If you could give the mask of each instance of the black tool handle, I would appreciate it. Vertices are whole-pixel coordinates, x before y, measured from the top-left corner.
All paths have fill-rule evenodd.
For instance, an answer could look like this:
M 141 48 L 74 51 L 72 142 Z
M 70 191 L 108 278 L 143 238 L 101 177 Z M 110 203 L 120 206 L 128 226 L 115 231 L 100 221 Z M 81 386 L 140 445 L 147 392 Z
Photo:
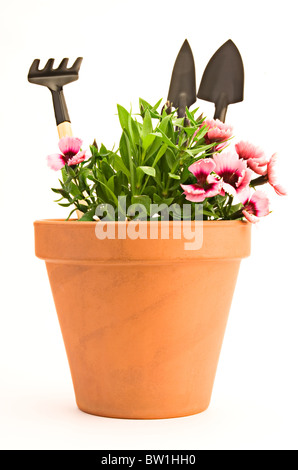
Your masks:
M 69 117 L 68 110 L 66 104 L 65 98 L 63 93 L 63 89 L 61 87 L 61 89 L 57 91 L 55 90 L 51 90 L 54 108 L 55 115 L 57 126 L 62 123 L 65 122 L 71 122 Z
M 223 122 L 225 122 L 226 115 L 227 111 L 228 103 L 227 98 L 225 94 L 222 94 L 215 104 L 215 108 L 214 119 L 218 119 Z
M 187 100 L 187 96 L 186 93 L 181 93 L 179 96 L 178 103 L 179 101 L 178 110 L 178 118 L 182 118 L 185 117 L 186 113 Z

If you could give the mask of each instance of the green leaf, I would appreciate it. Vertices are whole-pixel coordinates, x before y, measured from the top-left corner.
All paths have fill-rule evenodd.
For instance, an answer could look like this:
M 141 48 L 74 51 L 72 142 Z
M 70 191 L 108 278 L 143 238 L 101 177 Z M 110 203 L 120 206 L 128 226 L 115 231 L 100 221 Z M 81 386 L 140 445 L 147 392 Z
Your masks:
M 132 115 L 129 115 L 128 120 L 128 125 L 127 134 L 129 138 L 130 143 L 133 151 L 134 156 L 136 156 L 137 158 L 138 153 L 136 145 L 139 145 L 140 143 L 140 137 L 138 129 L 135 122 L 134 121 L 131 116 Z
M 66 167 L 64 166 L 61 170 L 63 182 L 65 183 L 67 181 L 68 177 L 67 170 L 66 172 Z
M 171 122 L 172 116 L 170 115 L 165 115 L 167 116 L 163 118 L 158 127 L 156 130 L 159 131 L 159 130 L 164 133 L 166 133 L 170 120 Z
M 152 109 L 156 111 L 157 109 L 160 105 L 163 99 L 162 97 L 153 107 Z
M 64 198 L 68 199 L 69 197 L 69 193 L 66 191 L 62 189 L 58 189 L 52 188 L 50 189 L 55 193 L 59 194 Z
M 102 143 L 99 151 L 99 155 L 102 157 L 105 157 L 109 155 L 110 153 L 110 151 L 106 149 L 106 148 Z
M 68 207 L 72 205 L 73 203 L 74 202 L 71 202 L 67 203 L 59 203 L 60 206 L 64 207 Z
M 139 98 L 139 106 L 141 115 L 145 115 L 146 110 L 148 109 L 152 109 L 152 107 L 148 102 L 141 98 Z
M 205 135 L 208 131 L 208 127 L 207 125 L 203 125 L 199 130 L 198 128 L 198 131 L 195 137 L 196 140 L 199 140 L 205 136 Z
M 163 155 L 164 155 L 168 147 L 168 145 L 167 144 L 163 144 L 159 150 L 154 160 L 154 162 L 152 166 L 155 167 L 155 166 Z
M 150 209 L 151 199 L 149 196 L 145 195 L 135 195 L 137 196 L 133 196 L 131 202 L 133 204 L 142 204 L 146 209 L 148 215 L 150 215 Z
M 156 172 L 154 168 L 149 166 L 139 166 L 138 168 L 140 169 L 146 174 L 150 176 L 156 177 L 154 176 L 156 176 Z
M 110 186 L 106 186 L 108 185 L 102 182 L 99 183 L 106 189 L 106 190 L 108 194 L 111 198 L 114 203 L 115 203 L 116 207 L 118 206 L 118 200 L 114 193 L 109 187 Z
M 220 216 L 216 215 L 216 213 L 209 211 L 205 209 L 201 210 L 203 211 L 198 211 L 199 214 L 208 215 L 206 216 L 214 217 L 216 219 L 220 218 L 218 217 Z
M 100 167 L 104 175 L 107 180 L 113 176 L 115 174 L 111 166 L 104 160 L 103 159 L 100 163 Z
M 153 134 L 147 134 L 143 139 L 142 146 L 144 151 L 146 152 L 148 148 L 152 145 L 155 139 L 155 135 Z
M 126 129 L 128 129 L 128 119 L 130 115 L 126 109 L 125 108 L 118 104 L 117 107 L 118 111 L 118 115 L 120 123 L 121 126 L 123 130 Z
M 169 144 L 167 145 L 171 147 L 176 149 L 174 150 L 177 150 L 177 148 L 175 144 L 170 140 L 160 128 L 158 128 L 158 132 L 156 132 L 156 135 L 161 138 L 164 143 Z
M 75 172 L 71 167 L 66 165 L 66 167 L 65 165 L 66 171 L 70 177 L 71 176 L 73 178 L 77 177 L 76 176 L 76 173 Z
M 112 192 L 114 193 L 114 184 L 115 176 L 117 175 L 112 175 L 114 176 L 111 176 L 107 182 L 107 185 Z
M 126 130 L 124 130 L 125 140 L 126 138 L 126 143 L 128 150 L 128 159 L 130 175 L 130 179 L 132 190 L 133 195 L 135 191 L 135 165 L 131 154 L 130 147 L 129 138 L 127 134 Z
M 123 132 L 120 139 L 120 144 L 119 148 L 120 154 L 124 163 L 124 164 L 128 169 L 129 167 L 129 161 L 130 145 L 126 135 L 124 131 Z
M 80 197 L 81 196 L 81 192 L 77 185 L 72 182 L 70 184 L 70 188 L 69 192 L 70 192 L 72 196 L 76 197 Z
M 153 196 L 153 195 L 156 191 L 156 186 L 152 186 L 152 185 L 150 186 L 146 186 L 144 190 L 142 190 L 143 193 L 149 196 Z
M 90 145 L 90 150 L 93 157 L 99 157 L 100 155 L 100 154 L 97 147 L 93 145 Z
M 119 155 L 115 154 L 113 156 L 113 163 L 112 163 L 114 168 L 117 172 L 120 171 L 122 171 L 127 177 L 129 182 L 130 180 L 130 173 L 128 169 L 126 167 L 123 160 Z
M 88 211 L 88 206 L 84 204 L 81 204 L 77 203 L 77 208 L 80 212 L 85 213 Z
M 152 122 L 150 114 L 148 110 L 146 110 L 143 122 L 142 133 L 142 137 L 144 138 L 149 134 L 153 132 L 153 129 Z
M 92 208 L 83 215 L 79 220 L 79 222 L 90 221 L 94 221 L 94 220 L 93 216 L 94 218 L 96 208 L 94 207 Z
M 76 213 L 77 208 L 74 208 L 69 214 L 66 220 L 67 222 L 75 211 Z
M 175 167 L 176 163 L 176 159 L 174 154 L 172 150 L 169 148 L 168 150 L 167 148 L 166 155 L 165 153 L 167 163 L 170 170 Z
M 173 173 L 168 173 L 168 176 L 173 179 L 178 180 L 180 180 L 180 176 L 179 175 L 171 174 Z

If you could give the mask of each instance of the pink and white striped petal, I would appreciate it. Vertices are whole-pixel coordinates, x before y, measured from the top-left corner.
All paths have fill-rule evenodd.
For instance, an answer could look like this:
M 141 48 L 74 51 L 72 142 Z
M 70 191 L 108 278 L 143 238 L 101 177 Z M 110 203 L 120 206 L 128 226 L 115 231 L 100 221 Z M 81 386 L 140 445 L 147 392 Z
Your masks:
M 207 159 L 202 159 L 197 161 L 191 165 L 190 164 L 189 171 L 198 179 L 199 179 L 203 176 L 205 180 L 206 178 L 215 168 L 215 162 L 210 158 L 205 158 Z
M 246 161 L 240 159 L 236 152 L 225 152 L 227 153 L 215 154 L 213 158 L 215 162 L 216 166 L 214 170 L 216 174 L 220 176 L 223 180 L 223 188 L 222 195 L 224 195 L 224 191 L 234 196 L 244 190 L 249 184 L 251 180 L 252 175 L 252 171 L 249 169 L 247 167 Z
M 252 158 L 247 160 L 247 165 L 256 173 L 260 175 L 266 175 L 267 173 L 267 162 L 266 160 L 264 161 L 253 159 Z
M 65 161 L 62 155 L 58 154 L 52 154 L 47 156 L 47 163 L 49 167 L 53 170 L 57 171 L 62 169 L 65 165 Z
M 243 201 L 244 207 L 242 211 L 243 215 L 249 222 L 254 223 L 258 222 L 259 218 L 265 216 L 269 215 L 269 200 L 267 196 L 264 192 L 260 191 L 255 191 L 249 199 L 247 190 L 246 192 L 243 192 Z M 241 194 L 239 198 L 241 200 Z
M 252 223 L 256 223 L 259 222 L 260 219 L 256 216 L 249 212 L 245 210 L 242 211 L 242 212 L 244 216 L 248 221 Z
M 191 185 L 183 185 L 181 184 L 182 189 L 183 189 L 186 200 L 193 202 L 201 202 L 206 198 L 204 189 L 195 184 Z
M 82 145 L 82 140 L 78 138 L 66 136 L 61 139 L 60 140 L 58 144 L 60 151 L 65 155 L 69 155 L 73 156 L 77 154 L 79 152 Z
M 86 150 L 80 152 L 73 157 L 68 160 L 67 163 L 69 166 L 73 166 L 78 164 L 82 162 L 86 159 Z
M 267 169 L 268 179 L 269 183 L 274 189 L 277 194 L 281 196 L 286 196 L 287 192 L 285 188 L 278 183 L 277 173 L 276 169 L 277 161 L 277 153 L 276 153 L 274 154 L 273 154 L 268 164 Z
M 260 164 L 263 162 L 263 164 L 267 163 L 264 152 L 261 148 L 257 147 L 252 144 L 248 142 L 243 141 L 240 141 L 235 145 L 235 149 L 240 158 L 244 159 L 245 160 L 253 159 L 254 160 L 258 160 Z

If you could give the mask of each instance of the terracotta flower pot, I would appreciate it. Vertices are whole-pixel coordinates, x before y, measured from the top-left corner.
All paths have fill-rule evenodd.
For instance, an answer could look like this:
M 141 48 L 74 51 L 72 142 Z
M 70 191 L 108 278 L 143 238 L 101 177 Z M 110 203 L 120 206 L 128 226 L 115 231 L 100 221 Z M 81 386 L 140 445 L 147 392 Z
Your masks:
M 204 222 L 202 248 L 194 250 L 185 250 L 185 237 L 174 239 L 174 224 L 170 223 L 169 239 L 98 239 L 95 234 L 96 222 L 86 222 L 51 220 L 35 221 L 36 256 L 45 260 L 72 376 L 77 405 L 82 411 L 101 416 L 120 418 L 167 418 L 185 416 L 204 411 L 209 405 L 219 356 L 241 259 L 250 255 L 251 224 L 238 221 Z M 127 230 L 127 223 L 119 222 L 117 228 Z M 161 223 L 155 222 L 160 232 Z M 195 222 L 189 222 L 191 228 Z

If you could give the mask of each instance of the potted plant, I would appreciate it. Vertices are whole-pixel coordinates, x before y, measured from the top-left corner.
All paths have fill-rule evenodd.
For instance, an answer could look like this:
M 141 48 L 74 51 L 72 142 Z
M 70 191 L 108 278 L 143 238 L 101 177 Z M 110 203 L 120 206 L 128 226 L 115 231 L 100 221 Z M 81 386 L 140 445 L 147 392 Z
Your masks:
M 277 182 L 275 173 L 276 155 L 268 159 L 262 150 L 244 141 L 232 145 L 233 132 L 231 127 L 218 120 L 209 120 L 186 108 L 186 118 L 178 118 L 175 111 L 164 105 L 159 113 L 160 101 L 153 106 L 141 98 L 137 116 L 118 105 L 118 114 L 122 132 L 118 148 L 110 150 L 94 141 L 89 156 L 82 148 L 82 140 L 72 137 L 63 137 L 59 142 L 60 153 L 48 156 L 48 164 L 52 169 L 61 171 L 60 187 L 52 189 L 59 197 L 57 203 L 70 209 L 68 220 L 41 220 L 35 222 L 36 255 L 45 261 L 68 358 L 78 407 L 83 411 L 97 415 L 121 418 L 166 418 L 190 415 L 205 410 L 209 404 L 223 337 L 241 260 L 250 254 L 251 224 L 269 214 L 269 196 L 258 187 L 265 184 L 272 187 L 281 196 L 286 192 Z M 70 218 L 77 213 L 78 219 Z

